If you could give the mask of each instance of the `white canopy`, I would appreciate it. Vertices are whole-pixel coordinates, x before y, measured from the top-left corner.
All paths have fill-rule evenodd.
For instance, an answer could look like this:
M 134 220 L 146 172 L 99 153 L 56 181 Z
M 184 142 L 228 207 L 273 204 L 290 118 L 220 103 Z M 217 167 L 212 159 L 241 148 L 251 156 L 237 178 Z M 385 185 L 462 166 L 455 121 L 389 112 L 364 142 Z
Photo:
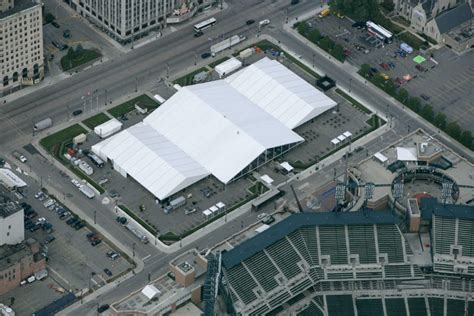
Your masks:
M 242 62 L 237 59 L 234 57 L 219 64 L 215 67 L 215 71 L 219 74 L 219 78 L 229 74 L 234 71 L 242 67 Z
M 109 120 L 104 123 L 99 125 L 94 128 L 94 132 L 99 136 L 103 138 L 107 137 L 117 132 L 121 129 L 122 125 L 122 123 L 116 119 L 114 118 Z
M 237 174 L 268 149 L 301 142 L 305 140 L 291 130 L 337 104 L 282 65 L 275 61 L 265 58 L 251 66 L 223 80 L 183 87 L 141 122 L 122 132 L 92 147 L 92 151 L 105 160 L 111 160 L 115 169 L 124 176 L 130 175 L 159 199 L 163 199 L 211 174 L 224 183 L 231 181 Z M 254 83 L 250 86 L 245 82 L 246 78 Z
M 337 103 L 331 99 L 277 61 L 265 57 L 259 61 L 230 76 L 225 79 L 232 87 L 287 126 L 292 129 L 323 113 L 337 105 Z
M 375 156 L 380 162 L 385 163 L 388 159 L 387 157 L 379 152 L 378 152 L 374 154 L 374 158 Z
M 218 202 L 216 205 L 219 209 L 223 209 L 226 205 L 222 202 Z
M 6 187 L 11 188 L 19 188 L 27 186 L 27 184 L 11 170 L 3 168 L 0 168 L 0 183 L 4 184 Z
M 335 138 L 331 140 L 331 143 L 335 145 L 339 144 L 341 142 L 336 138 Z
M 418 160 L 417 156 L 417 152 L 416 148 L 412 147 L 396 147 L 397 157 L 398 160 L 403 161 L 416 161 Z
M 342 142 L 347 138 L 343 135 L 340 135 L 336 138 L 341 142 Z
M 159 295 L 161 292 L 153 285 L 149 284 L 142 289 L 141 293 L 144 295 L 150 300 L 157 295 Z
M 285 161 L 286 162 L 281 163 L 280 166 L 288 172 L 292 172 L 294 169 L 289 163 Z
M 260 179 L 266 183 L 270 185 L 270 184 L 275 181 L 269 176 L 265 174 L 266 175 L 261 176 Z
M 207 209 L 202 212 L 205 217 L 208 217 L 212 215 L 212 212 L 208 209 Z
M 352 136 L 352 133 L 348 131 L 344 132 L 343 135 L 347 138 L 348 138 Z

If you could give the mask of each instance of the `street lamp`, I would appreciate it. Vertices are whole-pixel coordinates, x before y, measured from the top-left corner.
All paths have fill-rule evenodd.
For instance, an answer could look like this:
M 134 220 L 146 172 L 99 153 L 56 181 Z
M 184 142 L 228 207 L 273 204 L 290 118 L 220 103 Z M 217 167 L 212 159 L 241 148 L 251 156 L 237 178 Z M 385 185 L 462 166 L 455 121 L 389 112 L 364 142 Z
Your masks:
M 315 55 L 313 52 L 312 57 L 312 66 L 314 69 L 315 65 Z

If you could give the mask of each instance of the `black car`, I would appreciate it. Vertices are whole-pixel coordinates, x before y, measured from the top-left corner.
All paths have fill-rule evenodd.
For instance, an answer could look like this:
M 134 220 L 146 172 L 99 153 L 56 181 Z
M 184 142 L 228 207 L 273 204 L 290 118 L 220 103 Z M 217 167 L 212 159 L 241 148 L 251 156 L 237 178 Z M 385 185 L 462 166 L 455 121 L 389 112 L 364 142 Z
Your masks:
M 54 41 L 51 42 L 54 47 L 59 48 L 60 48 L 60 44 Z
M 83 111 L 81 110 L 76 110 L 72 112 L 73 116 L 77 116 L 83 113 Z
M 60 25 L 55 21 L 54 20 L 51 24 L 56 28 L 60 28 Z
M 201 58 L 203 59 L 207 59 L 207 58 L 211 57 L 211 53 L 206 52 L 206 53 L 201 54 Z
M 127 224 L 127 218 L 125 217 L 117 217 L 116 219 L 118 223 L 122 224 L 123 225 Z
M 362 21 L 358 21 L 360 22 L 356 22 L 352 24 L 352 27 L 356 28 L 360 28 L 358 29 L 365 27 L 366 25 L 366 23 Z
M 196 38 L 201 36 L 205 34 L 201 31 L 196 32 L 194 33 L 194 37 L 196 37 Z
M 103 241 L 100 239 L 96 239 L 92 241 L 91 244 L 93 246 L 95 246 L 101 243 Z
M 48 235 L 44 241 L 45 245 L 46 244 L 50 243 L 56 239 L 53 235 Z
M 30 232 L 34 232 L 40 229 L 41 225 L 37 224 L 35 224 L 31 227 L 29 228 Z
M 98 307 L 97 312 L 100 313 L 101 313 L 109 309 L 109 305 L 107 304 L 103 304 L 105 305 L 100 305 L 102 306 Z
M 81 221 L 77 222 L 74 226 L 75 229 L 78 230 L 82 229 L 85 225 L 84 221 Z
M 66 38 L 70 38 L 71 36 L 70 30 L 68 29 L 67 29 L 63 31 L 63 37 Z
M 78 219 L 74 217 L 71 218 L 66 221 L 67 226 L 68 225 L 74 225 L 77 221 Z
M 70 47 L 66 44 L 62 44 L 59 46 L 59 50 L 62 51 L 63 51 L 69 48 Z
M 251 19 L 246 21 L 246 25 L 251 25 L 256 22 L 254 21 L 256 20 Z
M 113 275 L 111 271 L 107 268 L 105 268 L 104 271 L 105 274 L 110 277 Z

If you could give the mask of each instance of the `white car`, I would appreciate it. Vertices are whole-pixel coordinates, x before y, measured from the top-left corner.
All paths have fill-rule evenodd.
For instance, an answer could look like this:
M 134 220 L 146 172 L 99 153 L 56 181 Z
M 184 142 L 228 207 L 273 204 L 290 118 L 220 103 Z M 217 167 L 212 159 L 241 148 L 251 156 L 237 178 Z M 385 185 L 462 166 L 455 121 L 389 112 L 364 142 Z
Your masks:
M 257 218 L 259 220 L 261 220 L 267 216 L 269 215 L 266 213 L 262 213 L 258 215 Z
M 266 25 L 270 24 L 270 20 L 268 19 L 264 19 L 266 20 L 263 20 L 259 22 L 259 26 L 262 27 Z
M 73 184 L 75 186 L 79 188 L 81 185 L 81 184 L 78 180 L 74 179 L 71 179 L 71 181 Z
M 25 156 L 21 155 L 19 158 L 19 159 L 22 163 L 26 163 L 27 162 L 27 158 Z

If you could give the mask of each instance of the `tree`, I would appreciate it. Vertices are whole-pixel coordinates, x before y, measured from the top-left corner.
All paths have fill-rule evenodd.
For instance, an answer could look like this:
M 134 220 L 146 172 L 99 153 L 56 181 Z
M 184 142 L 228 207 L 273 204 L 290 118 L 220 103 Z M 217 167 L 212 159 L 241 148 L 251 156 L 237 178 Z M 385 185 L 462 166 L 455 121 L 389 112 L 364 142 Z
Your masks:
M 384 88 L 385 92 L 392 96 L 396 96 L 396 91 L 397 87 L 393 81 L 391 80 L 389 80 L 384 83 Z
M 67 55 L 70 59 L 71 57 L 71 59 L 75 57 L 75 52 L 73 48 L 71 46 L 68 50 Z
M 333 50 L 332 51 L 332 55 L 337 59 L 342 62 L 346 59 L 345 58 L 344 49 L 342 45 L 338 44 L 336 45 L 335 45 Z
M 55 20 L 55 16 L 53 14 L 49 13 L 46 14 L 44 19 L 46 24 L 53 22 Z
M 331 49 L 331 42 L 333 47 L 334 43 L 326 36 L 319 41 L 319 45 L 322 49 L 326 51 L 330 51 Z
M 434 119 L 434 123 L 438 128 L 443 129 L 446 127 L 447 119 L 446 121 L 446 116 L 445 114 L 440 112 L 441 113 L 438 113 Z
M 381 6 L 389 12 L 393 11 L 395 7 L 395 6 L 392 0 L 383 0 L 381 4 Z
M 434 112 L 432 106 L 428 104 L 427 104 L 423 107 L 421 115 L 427 120 L 431 122 L 433 122 L 434 118 Z
M 314 43 L 318 43 L 322 37 L 320 32 L 316 29 L 315 29 L 311 31 L 310 30 L 308 37 L 309 40 Z
M 461 134 L 460 138 L 460 142 L 467 147 L 471 149 L 473 148 L 473 139 L 471 131 L 463 131 Z
M 306 22 L 302 22 L 298 24 L 297 29 L 299 33 L 303 35 L 307 35 L 307 34 L 309 30 L 310 29 L 308 24 Z
M 460 139 L 461 133 L 462 131 L 458 123 L 456 122 L 450 122 L 446 127 L 446 132 L 452 137 L 458 140 Z
M 409 96 L 407 89 L 401 88 L 398 92 L 397 98 L 400 102 L 404 104 L 406 103 Z
M 362 64 L 359 72 L 363 77 L 369 77 L 371 73 L 370 68 L 371 68 L 369 64 Z
M 420 112 L 421 104 L 419 98 L 415 97 L 409 97 L 407 101 L 407 106 L 415 112 L 418 113 Z

